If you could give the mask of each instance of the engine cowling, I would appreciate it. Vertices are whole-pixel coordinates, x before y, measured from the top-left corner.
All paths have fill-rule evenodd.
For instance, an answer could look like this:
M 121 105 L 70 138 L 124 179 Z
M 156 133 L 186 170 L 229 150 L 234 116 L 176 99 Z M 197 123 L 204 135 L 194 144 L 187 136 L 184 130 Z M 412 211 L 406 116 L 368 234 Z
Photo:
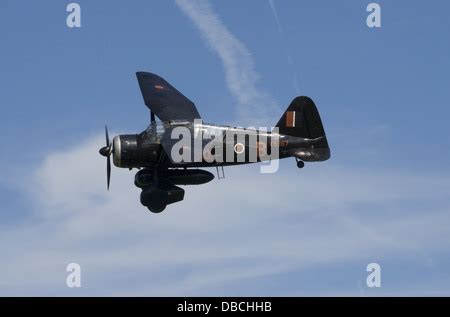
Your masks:
M 113 162 L 115 166 L 120 167 L 133 167 L 137 166 L 138 162 L 138 148 L 137 135 L 120 135 L 113 138 Z
M 158 161 L 161 155 L 162 147 L 159 143 L 151 142 L 140 135 L 132 134 L 134 135 L 118 135 L 113 140 L 113 161 L 115 166 L 126 168 L 136 168 L 152 166 Z

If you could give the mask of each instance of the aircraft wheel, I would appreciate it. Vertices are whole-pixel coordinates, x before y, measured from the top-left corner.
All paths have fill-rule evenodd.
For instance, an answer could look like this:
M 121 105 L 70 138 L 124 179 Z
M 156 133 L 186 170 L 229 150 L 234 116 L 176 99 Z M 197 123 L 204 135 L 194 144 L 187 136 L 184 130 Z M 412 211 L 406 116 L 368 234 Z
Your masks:
M 161 192 L 158 188 L 151 186 L 143 189 L 140 196 L 140 200 L 142 205 L 148 208 L 151 212 L 155 213 L 159 213 L 163 211 L 166 207 L 167 205 L 167 201 L 163 198 L 165 197 L 161 197 Z
M 301 169 L 302 168 L 304 167 L 305 163 L 303 161 L 299 160 L 298 162 L 297 160 L 297 167 Z
M 155 208 L 154 206 L 147 206 L 148 209 L 153 213 L 160 213 L 165 210 L 166 206 L 166 205 L 162 206 L 159 206 Z

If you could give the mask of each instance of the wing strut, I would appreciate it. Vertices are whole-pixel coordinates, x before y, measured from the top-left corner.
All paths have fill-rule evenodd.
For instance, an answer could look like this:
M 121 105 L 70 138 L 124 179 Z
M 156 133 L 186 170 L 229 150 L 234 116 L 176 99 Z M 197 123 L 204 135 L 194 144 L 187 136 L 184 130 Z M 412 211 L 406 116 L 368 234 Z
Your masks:
M 226 178 L 225 177 L 223 165 L 220 166 L 220 169 L 219 168 L 218 164 L 217 166 L 216 164 L 216 168 L 217 176 L 218 180 Z
M 151 121 L 152 125 L 155 121 L 156 123 L 155 115 L 152 111 L 150 113 Z

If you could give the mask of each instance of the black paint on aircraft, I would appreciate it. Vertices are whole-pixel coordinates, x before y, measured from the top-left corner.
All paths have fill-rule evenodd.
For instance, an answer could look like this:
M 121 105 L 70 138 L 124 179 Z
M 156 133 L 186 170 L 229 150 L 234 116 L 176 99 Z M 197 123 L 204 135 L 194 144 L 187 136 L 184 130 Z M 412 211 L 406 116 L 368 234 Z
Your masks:
M 198 123 L 201 118 L 195 104 L 160 76 L 146 72 L 136 72 L 145 105 L 150 109 L 150 126 L 139 134 L 117 136 L 110 142 L 107 126 L 105 127 L 106 145 L 100 149 L 100 155 L 107 157 L 107 186 L 109 190 L 111 171 L 110 155 L 116 167 L 140 169 L 135 176 L 135 185 L 142 189 L 140 200 L 150 211 L 158 213 L 164 210 L 166 206 L 184 199 L 184 190 L 177 185 L 194 185 L 205 184 L 215 178 L 211 172 L 199 168 L 215 167 L 219 178 L 224 178 L 223 167 L 226 166 L 266 161 L 272 158 L 266 154 L 276 147 L 280 158 L 295 157 L 298 168 L 304 168 L 305 162 L 324 161 L 330 158 L 330 150 L 320 116 L 314 102 L 308 97 L 295 97 L 276 125 L 279 132 L 252 130 L 227 126 Z M 203 155 L 198 160 L 176 161 L 172 154 L 172 148 L 178 140 L 172 140 L 171 133 L 177 127 L 184 127 L 192 132 L 193 139 L 199 130 L 205 134 L 220 135 L 223 142 L 227 134 L 244 135 L 243 142 L 234 137 L 230 148 L 234 150 L 233 160 L 209 160 Z M 218 147 L 210 149 L 209 153 L 218 156 Z M 249 153 L 253 150 L 257 153 L 256 160 L 252 160 Z M 227 147 L 223 146 L 221 153 L 223 159 L 226 155 Z M 249 134 L 256 137 L 256 144 L 251 143 Z M 206 141 L 201 141 L 202 148 L 206 148 Z M 162 121 L 157 123 L 156 116 Z

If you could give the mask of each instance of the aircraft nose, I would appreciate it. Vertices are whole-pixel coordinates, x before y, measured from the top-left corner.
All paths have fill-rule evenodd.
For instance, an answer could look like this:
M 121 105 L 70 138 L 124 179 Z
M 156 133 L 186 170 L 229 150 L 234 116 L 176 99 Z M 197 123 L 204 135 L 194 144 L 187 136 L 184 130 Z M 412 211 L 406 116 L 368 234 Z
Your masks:
M 102 147 L 99 151 L 99 152 L 102 156 L 107 157 L 109 155 L 110 151 L 110 147 L 106 146 Z

